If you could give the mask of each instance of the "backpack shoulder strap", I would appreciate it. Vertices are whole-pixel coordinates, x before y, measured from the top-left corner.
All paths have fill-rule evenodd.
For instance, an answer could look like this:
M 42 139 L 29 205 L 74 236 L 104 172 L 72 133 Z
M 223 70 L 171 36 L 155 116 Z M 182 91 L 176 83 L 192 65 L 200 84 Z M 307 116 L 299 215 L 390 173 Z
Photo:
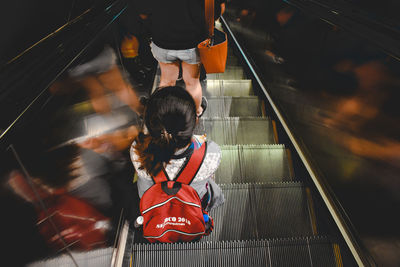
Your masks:
M 181 170 L 178 174 L 175 179 L 175 181 L 185 184 L 190 185 L 190 184 L 196 175 L 200 168 L 205 157 L 207 148 L 207 142 L 204 142 L 199 148 L 194 150 L 187 163 Z
M 167 181 L 169 181 L 168 174 L 166 172 L 164 167 L 162 167 L 162 170 L 154 177 L 152 177 L 153 181 L 155 184 L 160 183 Z

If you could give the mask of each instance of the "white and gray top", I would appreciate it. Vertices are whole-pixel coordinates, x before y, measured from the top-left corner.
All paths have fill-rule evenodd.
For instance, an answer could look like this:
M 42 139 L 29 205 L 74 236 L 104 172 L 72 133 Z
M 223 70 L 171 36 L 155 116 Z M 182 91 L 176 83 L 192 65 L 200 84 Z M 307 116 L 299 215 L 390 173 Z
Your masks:
M 215 142 L 208 140 L 207 143 L 207 151 L 203 162 L 198 172 L 190 185 L 197 191 L 201 199 L 210 189 L 212 193 L 212 198 L 209 206 L 216 207 L 223 203 L 223 197 L 221 191 L 214 181 L 214 175 L 221 161 L 221 151 L 219 146 Z M 141 198 L 144 192 L 153 185 L 153 181 L 150 175 L 144 170 L 139 169 L 140 165 L 138 161 L 138 156 L 134 148 L 135 142 L 133 142 L 130 152 L 132 162 L 137 172 L 138 178 L 137 184 L 138 186 L 139 197 Z M 181 168 L 185 161 L 186 157 L 175 159 L 171 159 L 169 163 L 164 167 L 168 175 L 169 179 L 173 180 Z M 205 142 L 205 137 L 195 135 L 194 138 L 195 143 L 199 145 Z M 175 155 L 179 155 L 185 152 L 186 148 L 176 151 Z

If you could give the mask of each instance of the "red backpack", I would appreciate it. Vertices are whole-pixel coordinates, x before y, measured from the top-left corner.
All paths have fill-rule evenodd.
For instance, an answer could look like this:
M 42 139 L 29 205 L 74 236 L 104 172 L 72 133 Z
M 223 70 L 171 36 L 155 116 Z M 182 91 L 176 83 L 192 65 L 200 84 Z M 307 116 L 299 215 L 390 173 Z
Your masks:
M 153 177 L 154 183 L 144 194 L 140 201 L 140 211 L 143 217 L 143 235 L 148 241 L 153 242 L 173 243 L 174 242 L 188 242 L 200 239 L 204 235 L 210 234 L 206 229 L 207 213 L 203 211 L 201 201 L 196 191 L 190 185 L 198 171 L 204 159 L 207 146 L 205 141 L 200 148 L 194 150 L 188 158 L 174 180 L 170 181 L 164 167 L 156 177 Z

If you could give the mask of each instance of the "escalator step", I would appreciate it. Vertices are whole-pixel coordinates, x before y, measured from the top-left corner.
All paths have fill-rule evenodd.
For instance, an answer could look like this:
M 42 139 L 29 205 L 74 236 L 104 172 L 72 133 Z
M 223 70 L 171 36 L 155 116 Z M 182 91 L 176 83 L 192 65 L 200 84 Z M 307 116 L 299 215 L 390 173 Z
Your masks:
M 262 108 L 261 101 L 256 96 L 240 97 L 222 96 L 214 97 L 216 96 L 207 97 L 208 101 L 208 106 L 202 118 L 219 117 L 223 118 L 226 117 L 258 117 L 262 116 Z
M 257 182 L 279 182 L 292 180 L 293 175 L 290 170 L 286 149 L 283 145 L 226 145 L 221 146 L 222 158 L 221 163 L 216 173 L 216 183 L 234 183 Z
M 111 261 L 114 248 L 109 247 L 101 249 L 96 249 L 86 252 L 71 252 L 72 255 L 79 267 L 106 267 L 111 266 Z M 52 267 L 56 266 L 59 267 L 76 266 L 75 265 L 70 256 L 66 254 L 62 254 L 62 255 L 52 258 L 45 260 L 34 262 L 27 265 L 29 267 Z
M 227 67 L 230 66 L 240 66 L 239 63 L 238 58 L 235 56 L 231 54 L 228 54 L 227 57 L 226 65 Z
M 220 185 L 225 197 L 225 204 L 211 211 L 210 214 L 214 219 L 215 226 L 212 234 L 202 240 L 207 241 L 247 240 L 286 237 L 306 236 L 313 235 L 306 193 L 304 188 L 301 183 L 290 182 L 290 183 L 248 184 L 228 184 Z
M 336 260 L 334 256 L 332 243 L 326 238 L 320 237 L 305 237 L 303 238 L 289 239 L 246 241 L 212 242 L 184 243 L 178 244 L 138 244 L 134 245 L 132 255 L 132 266 L 138 267 L 153 266 L 173 267 L 202 266 L 224 266 L 235 267 L 244 266 L 259 267 L 272 266 L 276 267 L 293 266 L 316 266 L 333 267 L 337 266 Z
M 275 142 L 273 128 L 271 121 L 267 118 L 259 117 L 231 117 L 227 118 L 202 118 L 197 126 L 195 130 L 195 134 L 202 134 L 206 133 L 208 138 L 220 145 L 252 144 L 274 144 Z
M 206 86 L 206 90 L 203 90 L 203 94 L 207 97 L 212 96 L 234 96 L 238 97 L 243 96 L 250 96 L 254 94 L 252 87 L 252 80 L 207 80 Z
M 224 79 L 237 80 L 241 80 L 245 78 L 245 75 L 242 67 L 240 66 L 227 66 L 224 73 L 221 73 L 207 74 L 207 79 L 210 80 L 220 80 Z

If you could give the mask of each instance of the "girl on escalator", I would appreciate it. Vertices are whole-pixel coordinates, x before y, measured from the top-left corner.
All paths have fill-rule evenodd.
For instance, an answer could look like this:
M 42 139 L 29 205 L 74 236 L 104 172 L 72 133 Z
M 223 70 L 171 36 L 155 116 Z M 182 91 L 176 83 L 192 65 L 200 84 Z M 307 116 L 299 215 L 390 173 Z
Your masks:
M 166 87 L 153 93 L 146 104 L 144 115 L 145 127 L 133 143 L 131 147 L 131 160 L 137 172 L 138 178 L 137 182 L 139 197 L 141 198 L 145 191 L 151 187 L 154 183 L 153 177 L 157 175 L 163 168 L 171 181 L 173 180 L 185 165 L 186 160 L 193 152 L 201 147 L 206 141 L 205 136 L 193 135 L 197 120 L 195 104 L 193 99 L 189 93 L 181 87 L 174 86 L 172 87 Z M 190 184 L 197 192 L 202 202 L 204 210 L 208 211 L 222 204 L 224 200 L 221 190 L 215 182 L 214 175 L 220 163 L 221 157 L 221 151 L 219 146 L 211 140 L 207 140 L 207 147 L 203 161 L 197 173 Z

